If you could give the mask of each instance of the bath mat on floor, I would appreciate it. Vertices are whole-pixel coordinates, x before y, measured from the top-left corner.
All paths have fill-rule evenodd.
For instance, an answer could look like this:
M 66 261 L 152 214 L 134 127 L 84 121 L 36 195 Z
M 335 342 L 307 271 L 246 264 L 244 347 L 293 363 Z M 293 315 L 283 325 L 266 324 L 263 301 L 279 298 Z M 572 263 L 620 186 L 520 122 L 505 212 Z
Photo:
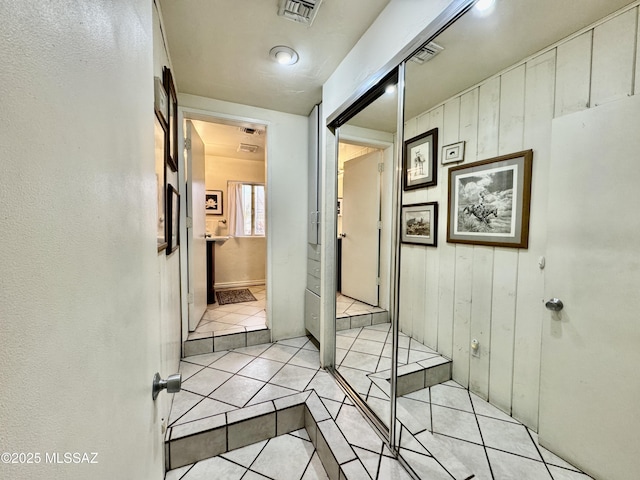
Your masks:
M 235 290 L 231 290 L 221 291 L 216 292 L 216 296 L 219 304 L 221 305 L 254 301 L 256 301 L 256 299 L 250 291 L 249 289 L 239 289 Z

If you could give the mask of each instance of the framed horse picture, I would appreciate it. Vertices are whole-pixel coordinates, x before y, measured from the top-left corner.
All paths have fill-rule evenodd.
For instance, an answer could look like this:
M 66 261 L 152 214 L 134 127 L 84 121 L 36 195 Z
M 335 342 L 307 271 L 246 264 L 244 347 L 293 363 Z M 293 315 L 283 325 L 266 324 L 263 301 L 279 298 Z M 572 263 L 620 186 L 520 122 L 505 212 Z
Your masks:
M 437 174 L 436 170 L 437 160 L 438 129 L 436 128 L 412 138 L 404 142 L 403 168 L 403 187 L 405 191 L 420 188 L 437 185 Z
M 529 220 L 533 151 L 528 150 L 468 164 L 454 167 L 449 170 L 449 197 L 447 231 L 447 242 L 520 248 L 528 248 Z

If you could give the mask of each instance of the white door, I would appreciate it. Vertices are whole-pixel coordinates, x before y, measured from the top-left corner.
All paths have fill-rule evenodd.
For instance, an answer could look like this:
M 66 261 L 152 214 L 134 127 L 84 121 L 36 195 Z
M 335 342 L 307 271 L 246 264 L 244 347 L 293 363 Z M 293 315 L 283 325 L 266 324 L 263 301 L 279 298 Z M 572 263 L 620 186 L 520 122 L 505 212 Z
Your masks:
M 342 294 L 374 306 L 378 305 L 379 226 L 380 214 L 380 175 L 377 164 L 382 163 L 382 155 L 379 150 L 348 161 L 344 162 L 342 216 L 342 238 L 341 287 Z
M 549 180 L 548 241 L 545 276 L 545 301 L 555 296 L 565 304 L 560 312 L 544 311 L 539 432 L 540 443 L 598 479 L 615 480 L 637 478 L 640 467 L 640 139 L 640 96 L 634 96 L 554 120 L 551 165 Z
M 186 125 L 186 131 L 187 145 L 192 145 L 187 150 L 187 164 L 188 168 L 187 185 L 187 216 L 192 218 L 192 228 L 188 228 L 188 280 L 189 284 L 188 291 L 194 302 L 189 302 L 189 330 L 194 331 L 207 308 L 206 250 L 205 189 L 205 162 L 204 143 L 193 126 L 192 122 L 187 120 Z

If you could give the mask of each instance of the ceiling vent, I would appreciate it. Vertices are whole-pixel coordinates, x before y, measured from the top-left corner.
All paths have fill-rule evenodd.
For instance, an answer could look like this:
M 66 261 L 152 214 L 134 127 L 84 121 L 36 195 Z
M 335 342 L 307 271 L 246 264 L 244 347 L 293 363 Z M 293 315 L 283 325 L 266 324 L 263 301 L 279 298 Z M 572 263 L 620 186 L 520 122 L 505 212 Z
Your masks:
M 247 135 L 261 135 L 262 132 L 259 130 L 254 128 L 244 127 L 239 127 L 240 132 Z
M 310 26 L 314 19 L 321 4 L 322 0 L 280 0 L 278 14 L 290 20 Z
M 237 149 L 237 152 L 250 153 L 255 153 L 258 151 L 259 147 L 258 145 L 240 143 Z
M 421 48 L 412 56 L 410 60 L 416 62 L 414 63 L 422 64 L 430 60 L 445 49 L 439 45 L 434 42 L 431 42 Z

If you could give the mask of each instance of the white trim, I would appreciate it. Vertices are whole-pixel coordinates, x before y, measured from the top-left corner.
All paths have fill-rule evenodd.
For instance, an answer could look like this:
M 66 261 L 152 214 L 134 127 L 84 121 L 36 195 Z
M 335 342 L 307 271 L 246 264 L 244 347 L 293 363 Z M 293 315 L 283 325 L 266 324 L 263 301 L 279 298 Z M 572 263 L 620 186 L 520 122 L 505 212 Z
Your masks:
M 214 286 L 215 289 L 231 288 L 238 287 L 248 287 L 255 286 L 266 285 L 266 279 L 259 280 L 250 280 L 234 282 L 215 283 Z

